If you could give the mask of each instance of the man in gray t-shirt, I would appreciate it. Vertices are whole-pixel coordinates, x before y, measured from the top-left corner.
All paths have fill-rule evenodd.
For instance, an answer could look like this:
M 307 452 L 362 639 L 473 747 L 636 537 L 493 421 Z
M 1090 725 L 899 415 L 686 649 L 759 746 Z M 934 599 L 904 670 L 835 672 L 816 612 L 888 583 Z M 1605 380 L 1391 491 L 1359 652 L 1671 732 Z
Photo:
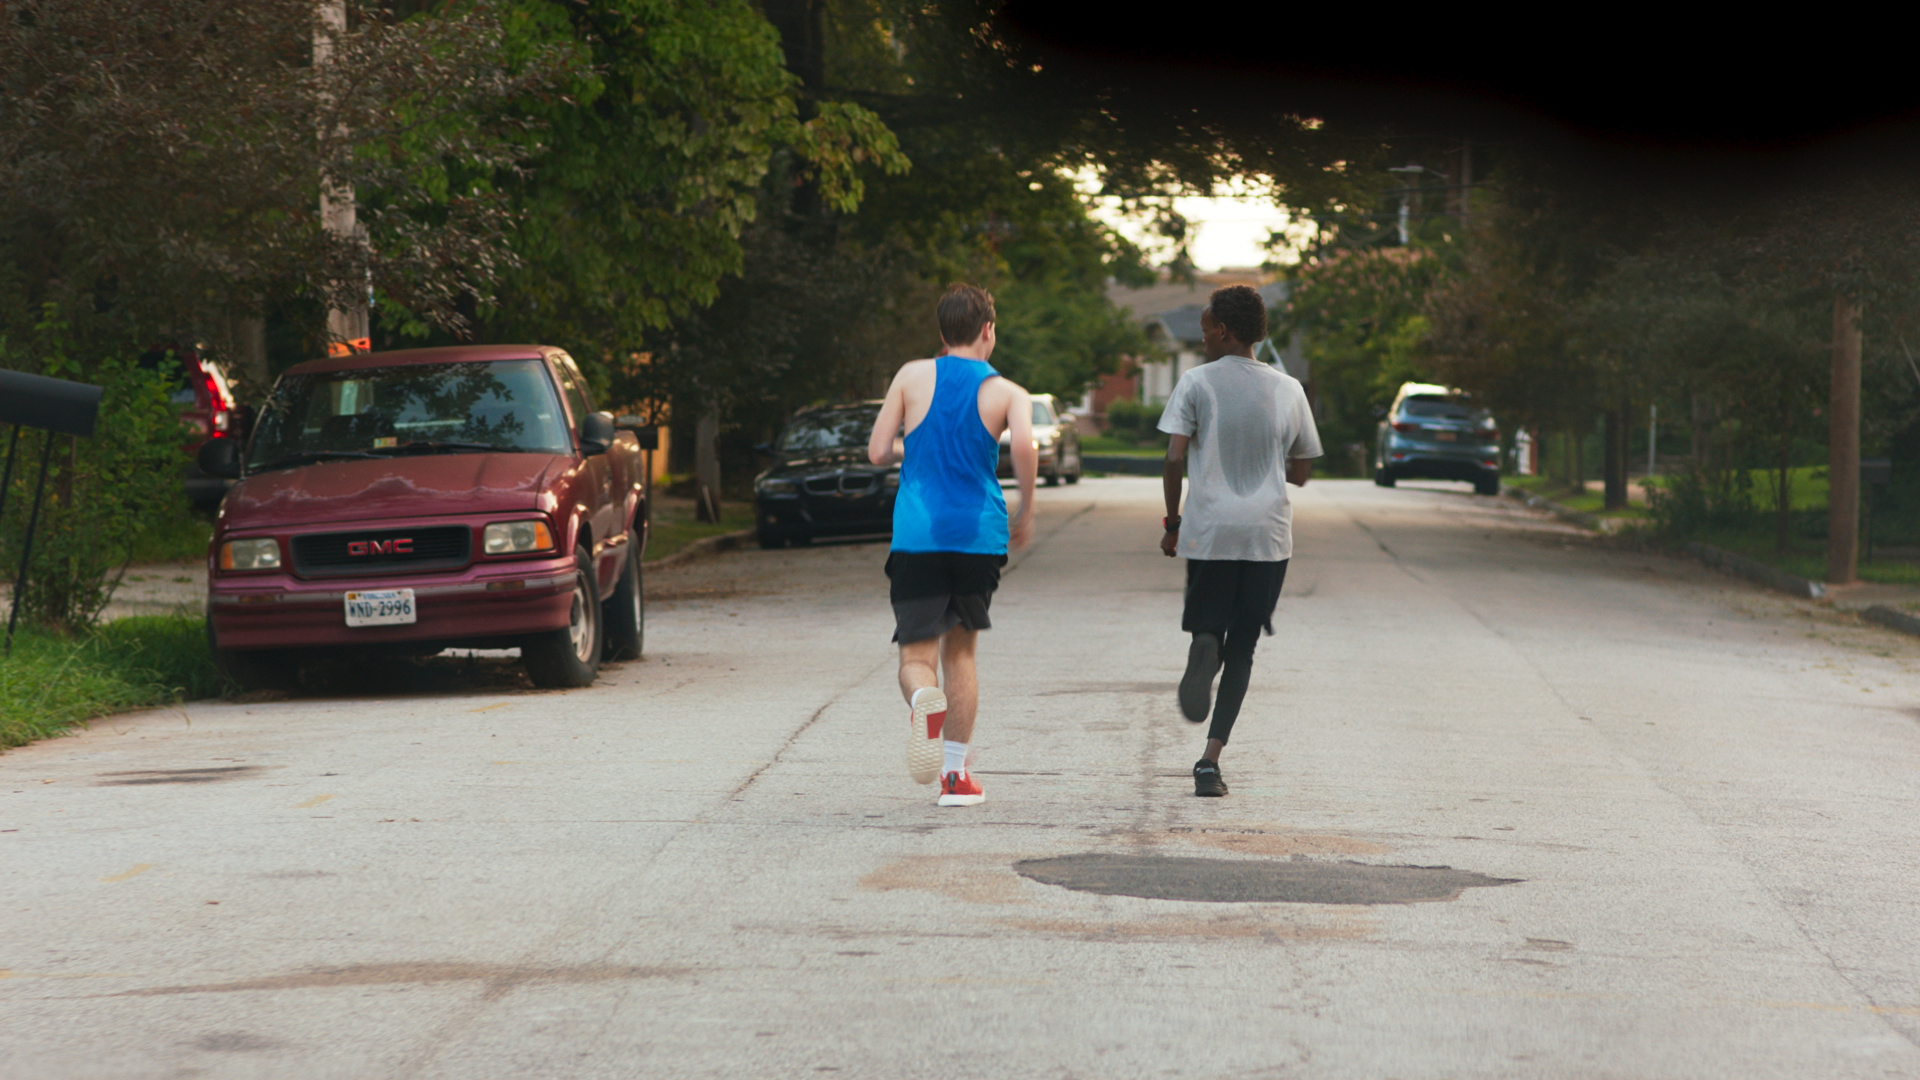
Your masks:
M 1163 474 L 1167 513 L 1162 551 L 1188 559 L 1183 629 L 1193 636 L 1178 699 L 1184 716 L 1197 724 L 1213 714 L 1204 757 L 1194 766 L 1196 796 L 1219 796 L 1228 793 L 1218 763 L 1247 691 L 1255 646 L 1262 631 L 1272 634 L 1271 619 L 1292 552 L 1292 508 L 1286 484 L 1306 485 L 1313 459 L 1322 453 L 1310 407 L 1299 381 L 1251 357 L 1255 346 L 1266 337 L 1266 308 L 1258 292 L 1244 285 L 1215 290 L 1200 320 L 1209 362 L 1182 375 L 1167 403 L 1159 427 L 1171 436 Z M 1184 474 L 1193 480 L 1184 518 L 1180 510 Z M 1221 675 L 1216 700 L 1212 684 Z

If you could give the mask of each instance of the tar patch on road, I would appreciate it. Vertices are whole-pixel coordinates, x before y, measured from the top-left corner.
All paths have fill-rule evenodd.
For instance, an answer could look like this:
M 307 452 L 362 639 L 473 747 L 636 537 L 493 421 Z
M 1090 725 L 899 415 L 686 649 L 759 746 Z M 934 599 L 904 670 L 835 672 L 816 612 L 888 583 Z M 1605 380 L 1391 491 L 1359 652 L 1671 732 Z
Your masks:
M 242 765 L 198 768 L 101 773 L 97 786 L 207 783 L 238 779 L 261 770 L 259 766 Z
M 1077 891 L 1143 898 L 1223 903 L 1398 904 L 1456 900 L 1466 888 L 1510 884 L 1521 880 L 1497 878 L 1447 867 L 1389 866 L 1298 859 L 1285 861 L 1095 854 L 1017 861 L 1014 871 L 1032 880 Z

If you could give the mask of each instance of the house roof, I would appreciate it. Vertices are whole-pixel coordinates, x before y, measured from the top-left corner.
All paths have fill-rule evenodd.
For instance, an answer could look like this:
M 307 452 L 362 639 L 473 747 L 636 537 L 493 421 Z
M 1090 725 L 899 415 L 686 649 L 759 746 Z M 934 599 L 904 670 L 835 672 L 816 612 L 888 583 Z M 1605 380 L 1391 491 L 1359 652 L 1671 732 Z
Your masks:
M 1149 326 L 1158 324 L 1169 340 L 1190 344 L 1201 343 L 1200 317 L 1206 306 L 1200 302 L 1190 302 L 1141 319 Z M 1290 284 L 1284 281 L 1273 281 L 1258 286 L 1257 290 L 1270 308 L 1283 303 L 1290 297 Z

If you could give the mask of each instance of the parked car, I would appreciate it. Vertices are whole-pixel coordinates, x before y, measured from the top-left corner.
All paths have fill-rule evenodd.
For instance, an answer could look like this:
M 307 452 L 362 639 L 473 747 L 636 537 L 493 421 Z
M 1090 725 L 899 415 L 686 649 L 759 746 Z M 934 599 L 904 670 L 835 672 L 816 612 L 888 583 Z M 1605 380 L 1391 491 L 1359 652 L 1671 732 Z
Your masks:
M 1479 494 L 1493 495 L 1499 492 L 1500 433 L 1496 422 L 1488 411 L 1475 405 L 1464 393 L 1442 386 L 1410 382 L 1402 385 L 1379 428 L 1374 479 L 1378 485 L 1392 488 L 1399 479 L 1442 479 L 1471 481 Z
M 528 674 L 541 687 L 588 686 L 603 658 L 636 659 L 644 646 L 644 608 L 640 564 L 648 535 L 647 492 L 641 449 L 655 437 L 652 429 L 619 431 L 609 413 L 595 412 L 579 370 L 564 350 L 545 346 L 475 346 L 355 354 L 299 364 L 278 379 L 243 456 L 232 439 L 215 440 L 200 452 L 207 474 L 239 478 L 221 506 L 209 550 L 208 634 L 216 661 L 243 684 L 276 681 L 302 650 L 356 646 L 429 654 L 446 647 L 520 648 Z
M 754 480 L 757 535 L 761 546 L 768 549 L 809 543 L 818 536 L 891 535 L 894 500 L 900 483 L 898 466 L 874 466 L 867 457 L 868 441 L 882 402 L 869 401 L 804 410 L 792 417 L 775 442 L 755 448 L 774 462 Z
M 185 447 L 191 459 L 184 472 L 184 490 L 191 504 L 199 509 L 210 510 L 217 506 L 232 483 L 232 479 L 209 476 L 197 464 L 198 451 L 208 441 L 231 438 L 245 440 L 244 415 L 237 404 L 233 388 L 219 364 L 204 358 L 195 347 L 159 344 L 139 357 L 140 367 L 158 371 L 170 357 L 178 364 L 178 378 L 170 399 L 181 409 L 181 418 L 188 431 Z
M 1058 486 L 1063 480 L 1070 484 L 1078 483 L 1082 473 L 1080 438 L 1075 417 L 1061 410 L 1053 394 L 1034 394 L 1033 399 L 1033 439 L 1039 456 L 1038 471 L 1048 486 Z M 1001 434 L 997 475 L 1002 479 L 1013 478 L 1010 448 L 1011 432 Z

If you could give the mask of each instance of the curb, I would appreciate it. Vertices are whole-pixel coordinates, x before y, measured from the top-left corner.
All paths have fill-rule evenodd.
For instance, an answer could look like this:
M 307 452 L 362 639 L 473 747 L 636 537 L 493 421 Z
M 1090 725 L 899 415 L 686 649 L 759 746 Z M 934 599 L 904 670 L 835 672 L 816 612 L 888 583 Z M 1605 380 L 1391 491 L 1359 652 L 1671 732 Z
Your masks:
M 746 529 L 735 532 L 706 537 L 693 542 L 681 550 L 655 560 L 642 560 L 642 568 L 663 568 L 677 565 L 720 553 L 735 550 L 754 537 L 755 529 Z
M 1082 470 L 1116 474 L 1162 476 L 1164 469 L 1164 457 L 1142 457 L 1126 455 L 1083 454 L 1081 458 Z
M 1920 636 L 1920 617 L 1883 605 L 1873 605 L 1863 610 L 1862 615 L 1866 620 L 1907 634 Z
M 1823 599 L 1826 595 L 1825 585 L 1790 574 L 1770 565 L 1704 543 L 1690 542 L 1685 545 L 1685 551 L 1708 565 L 1749 579 L 1793 596 L 1809 599 Z M 1886 609 L 1891 614 L 1920 624 L 1919 620 Z

